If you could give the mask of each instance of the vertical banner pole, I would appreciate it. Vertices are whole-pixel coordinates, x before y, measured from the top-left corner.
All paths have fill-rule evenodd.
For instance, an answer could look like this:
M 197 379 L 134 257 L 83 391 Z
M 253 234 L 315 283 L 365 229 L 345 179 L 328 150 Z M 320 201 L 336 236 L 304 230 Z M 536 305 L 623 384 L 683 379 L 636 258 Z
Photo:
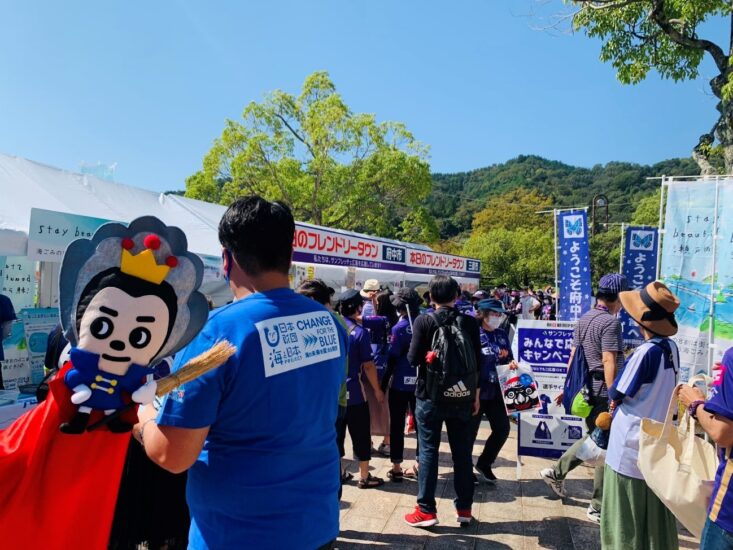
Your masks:
M 710 291 L 710 299 L 709 322 L 708 334 L 709 342 L 708 356 L 707 375 L 711 376 L 714 357 L 715 343 L 715 336 L 714 332 L 715 322 L 715 289 L 718 275 L 717 264 L 717 253 L 718 227 L 719 191 L 720 185 L 719 176 L 716 176 L 713 228 L 712 243 L 712 273 Z
M 662 249 L 663 236 L 665 232 L 664 225 L 664 217 L 665 211 L 664 207 L 666 186 L 667 186 L 666 176 L 663 175 L 660 192 L 660 201 L 658 231 L 658 239 L 657 272 L 656 277 L 658 281 L 661 277 Z
M 621 235 L 620 250 L 619 269 L 619 273 L 623 273 L 623 265 L 625 249 L 625 230 L 628 224 L 622 223 L 621 226 Z
M 555 292 L 556 312 L 559 307 L 559 293 L 560 291 L 558 279 L 558 239 L 557 218 L 558 210 L 553 208 L 553 216 L 554 238 L 554 270 L 555 288 Z

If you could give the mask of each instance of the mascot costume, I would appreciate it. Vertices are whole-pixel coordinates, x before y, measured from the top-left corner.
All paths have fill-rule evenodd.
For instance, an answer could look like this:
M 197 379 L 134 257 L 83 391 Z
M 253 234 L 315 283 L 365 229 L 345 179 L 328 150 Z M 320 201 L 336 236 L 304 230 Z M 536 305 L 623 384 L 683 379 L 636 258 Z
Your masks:
M 106 549 L 132 424 L 137 421 L 136 405 L 150 403 L 156 396 L 182 383 L 180 372 L 158 382 L 152 381 L 153 365 L 184 347 L 201 330 L 209 314 L 205 297 L 197 290 L 202 282 L 203 267 L 200 258 L 187 251 L 186 237 L 180 229 L 167 226 L 154 217 L 141 217 L 127 226 L 113 222 L 100 227 L 91 239 L 79 239 L 69 244 L 61 266 L 59 292 L 61 324 L 71 347 L 68 360 L 51 382 L 48 399 L 0 433 L 0 528 L 4 548 L 85 549 Z M 228 354 L 199 370 L 199 374 L 226 361 Z

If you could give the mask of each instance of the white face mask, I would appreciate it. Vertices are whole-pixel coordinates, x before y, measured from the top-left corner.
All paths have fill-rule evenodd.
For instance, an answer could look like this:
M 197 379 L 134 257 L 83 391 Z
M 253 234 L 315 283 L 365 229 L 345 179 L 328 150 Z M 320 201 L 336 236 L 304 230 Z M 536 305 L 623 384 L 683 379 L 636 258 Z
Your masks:
M 499 316 L 489 316 L 487 320 L 487 323 L 490 328 L 495 330 L 496 329 L 500 327 L 504 319 L 503 315 Z

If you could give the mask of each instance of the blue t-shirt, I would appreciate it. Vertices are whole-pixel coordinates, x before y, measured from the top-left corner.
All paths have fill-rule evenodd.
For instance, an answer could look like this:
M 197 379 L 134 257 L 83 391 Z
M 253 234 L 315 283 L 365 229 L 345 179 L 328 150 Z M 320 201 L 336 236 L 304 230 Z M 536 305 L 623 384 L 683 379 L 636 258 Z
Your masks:
M 395 325 L 391 330 L 390 339 L 389 357 L 395 361 L 391 388 L 399 391 L 414 392 L 417 379 L 417 367 L 410 364 L 407 358 L 407 356 L 412 338 L 412 331 L 408 319 L 403 317 Z
M 513 356 L 508 336 L 504 330 L 499 328 L 489 332 L 482 327 L 480 329 L 480 338 L 482 350 L 482 358 L 479 384 L 481 400 L 490 400 L 501 395 L 498 377 L 497 366 L 507 364 L 513 360 Z M 501 355 L 502 351 L 508 352 L 506 356 L 502 358 Z
M 7 296 L 0 294 L 0 331 L 2 331 L 2 326 L 5 322 L 12 321 L 17 319 L 11 300 Z M 2 345 L 2 334 L 0 334 L 0 361 L 4 361 L 4 353 Z
M 345 320 L 349 331 L 348 364 L 348 372 L 346 380 L 347 392 L 347 406 L 363 404 L 366 399 L 362 383 L 369 383 L 366 380 L 362 381 L 362 364 L 373 360 L 370 337 L 368 331 L 347 317 Z
M 176 356 L 174 370 L 224 338 L 237 346 L 237 352 L 223 365 L 171 392 L 164 403 L 157 422 L 162 425 L 190 428 L 210 427 L 202 452 L 188 473 L 187 498 L 191 514 L 190 549 L 256 548 L 261 549 L 316 548 L 336 538 L 339 530 L 339 459 L 335 429 L 339 389 L 344 378 L 347 343 L 346 331 L 323 306 L 286 288 L 254 294 L 212 312 L 202 332 Z
M 729 533 L 733 533 L 733 492 L 730 488 L 730 480 L 733 475 L 733 459 L 730 455 L 733 450 L 720 448 L 719 454 L 720 463 L 716 474 L 714 487 L 709 509 L 709 518 L 718 526 Z M 733 421 L 733 348 L 729 348 L 724 355 L 720 372 L 716 378 L 712 391 L 712 396 L 704 405 L 704 410 Z

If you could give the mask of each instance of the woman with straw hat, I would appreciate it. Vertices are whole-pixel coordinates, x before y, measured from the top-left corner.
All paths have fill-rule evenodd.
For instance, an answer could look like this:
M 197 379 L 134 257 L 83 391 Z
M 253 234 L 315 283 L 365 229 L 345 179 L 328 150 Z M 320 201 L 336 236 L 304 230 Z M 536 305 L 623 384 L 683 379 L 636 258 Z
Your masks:
M 670 550 L 678 548 L 678 541 L 675 517 L 654 494 L 645 482 L 637 464 L 638 458 L 640 426 L 642 418 L 664 421 L 670 396 L 676 386 L 679 367 L 679 354 L 676 344 L 669 338 L 677 333 L 677 324 L 674 314 L 680 303 L 676 296 L 661 282 L 655 281 L 640 290 L 621 292 L 619 296 L 623 307 L 638 324 L 645 340 L 626 361 L 624 368 L 609 390 L 614 416 L 606 458 L 601 519 L 601 539 L 603 548 L 659 549 Z

